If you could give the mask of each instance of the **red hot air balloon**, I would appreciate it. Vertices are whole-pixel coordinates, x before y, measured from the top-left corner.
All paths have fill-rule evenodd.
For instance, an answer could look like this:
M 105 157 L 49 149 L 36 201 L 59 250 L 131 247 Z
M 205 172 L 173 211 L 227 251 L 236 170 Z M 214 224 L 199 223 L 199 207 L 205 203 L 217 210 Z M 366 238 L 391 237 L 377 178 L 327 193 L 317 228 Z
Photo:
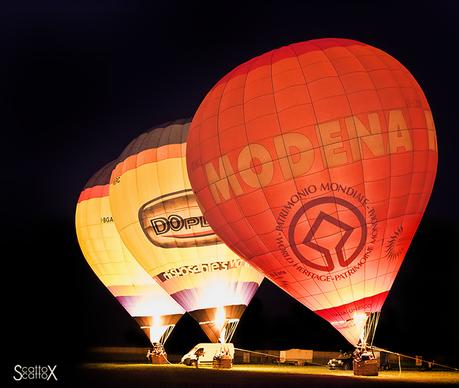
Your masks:
M 193 118 L 187 145 L 187 165 L 190 181 L 205 216 L 211 226 L 227 245 L 287 292 L 329 322 L 353 344 L 371 342 L 379 314 L 426 207 L 434 182 L 437 164 L 436 132 L 429 105 L 420 87 L 408 70 L 387 53 L 361 42 L 342 39 L 319 39 L 291 45 L 269 52 L 240 65 L 220 80 L 207 95 Z

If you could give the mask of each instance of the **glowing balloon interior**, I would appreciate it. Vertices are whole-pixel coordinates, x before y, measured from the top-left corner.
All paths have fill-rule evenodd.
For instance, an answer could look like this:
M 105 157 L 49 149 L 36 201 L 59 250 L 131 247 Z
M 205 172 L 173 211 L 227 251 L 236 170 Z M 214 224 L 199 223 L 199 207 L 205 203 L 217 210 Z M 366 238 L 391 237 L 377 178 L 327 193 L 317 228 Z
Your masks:
M 342 39 L 320 39 L 291 45 L 266 53 L 241 65 L 222 78 L 206 96 L 192 120 L 187 147 L 187 166 L 190 180 L 206 220 L 227 245 L 296 299 L 328 321 L 353 344 L 370 341 L 379 314 L 426 207 L 434 182 L 437 164 L 436 132 L 429 105 L 419 85 L 407 69 L 385 52 L 360 42 Z
M 123 244 L 114 224 L 108 197 L 110 176 L 114 164 L 113 162 L 106 165 L 91 178 L 80 195 L 76 210 L 76 229 L 79 243 L 82 251 L 88 263 L 97 276 L 130 315 L 135 318 L 147 335 L 152 343 L 159 342 L 164 343 L 184 311 L 143 269 Z
M 230 339 L 243 312 L 264 277 L 224 245 L 209 226 L 201 212 L 188 180 L 185 162 L 186 141 L 189 125 L 187 121 L 178 121 L 155 129 L 141 135 L 129 144 L 123 152 L 112 174 L 110 189 L 110 201 L 116 226 L 125 244 L 149 274 L 184 308 L 200 323 L 201 327 L 212 341 L 226 341 Z

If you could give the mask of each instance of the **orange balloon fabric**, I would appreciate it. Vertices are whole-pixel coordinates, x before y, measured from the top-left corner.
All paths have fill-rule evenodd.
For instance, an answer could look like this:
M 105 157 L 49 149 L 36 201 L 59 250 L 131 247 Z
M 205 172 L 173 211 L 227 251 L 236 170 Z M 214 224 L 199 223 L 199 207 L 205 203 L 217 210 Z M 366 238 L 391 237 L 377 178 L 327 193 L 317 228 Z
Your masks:
M 266 53 L 239 66 L 220 80 L 207 95 L 193 118 L 187 144 L 187 166 L 191 184 L 206 218 L 213 229 L 227 245 L 296 299 L 327 320 L 353 344 L 357 345 L 369 314 L 380 311 L 398 271 L 430 197 L 437 168 L 437 146 L 434 122 L 426 97 L 411 73 L 391 56 L 376 48 L 357 41 L 341 39 L 319 39 L 291 45 Z

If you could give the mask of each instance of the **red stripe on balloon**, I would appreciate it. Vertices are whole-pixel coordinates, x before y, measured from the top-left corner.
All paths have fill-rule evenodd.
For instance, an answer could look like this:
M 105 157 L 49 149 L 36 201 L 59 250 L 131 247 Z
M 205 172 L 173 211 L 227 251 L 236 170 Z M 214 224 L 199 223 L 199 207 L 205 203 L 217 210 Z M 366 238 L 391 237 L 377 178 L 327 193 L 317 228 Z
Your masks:
M 99 185 L 92 187 L 86 189 L 82 191 L 79 197 L 78 202 L 79 203 L 86 200 L 97 198 L 107 197 L 109 194 L 109 184 L 105 184 L 107 185 Z
M 315 313 L 330 322 L 344 320 L 352 319 L 355 312 L 369 312 L 369 313 L 382 311 L 381 310 L 384 302 L 389 292 L 390 291 L 386 291 L 381 293 L 339 306 L 315 311 Z
M 151 148 L 130 156 L 118 163 L 112 173 L 112 177 L 121 176 L 128 171 L 135 169 L 145 164 L 154 163 L 173 158 L 180 158 L 185 157 L 186 151 L 186 143 L 179 144 L 169 144 L 155 148 Z

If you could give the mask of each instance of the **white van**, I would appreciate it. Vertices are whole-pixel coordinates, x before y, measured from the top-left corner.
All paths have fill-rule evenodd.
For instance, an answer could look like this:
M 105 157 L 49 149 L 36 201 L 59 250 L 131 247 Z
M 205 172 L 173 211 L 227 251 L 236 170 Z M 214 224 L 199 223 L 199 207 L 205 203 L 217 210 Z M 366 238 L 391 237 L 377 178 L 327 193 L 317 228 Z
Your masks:
M 182 363 L 188 366 L 196 364 L 198 358 L 197 354 L 203 354 L 199 356 L 199 364 L 212 364 L 214 356 L 224 354 L 228 354 L 234 360 L 234 344 L 230 343 L 200 343 L 195 346 L 188 352 L 182 357 L 181 362 Z

